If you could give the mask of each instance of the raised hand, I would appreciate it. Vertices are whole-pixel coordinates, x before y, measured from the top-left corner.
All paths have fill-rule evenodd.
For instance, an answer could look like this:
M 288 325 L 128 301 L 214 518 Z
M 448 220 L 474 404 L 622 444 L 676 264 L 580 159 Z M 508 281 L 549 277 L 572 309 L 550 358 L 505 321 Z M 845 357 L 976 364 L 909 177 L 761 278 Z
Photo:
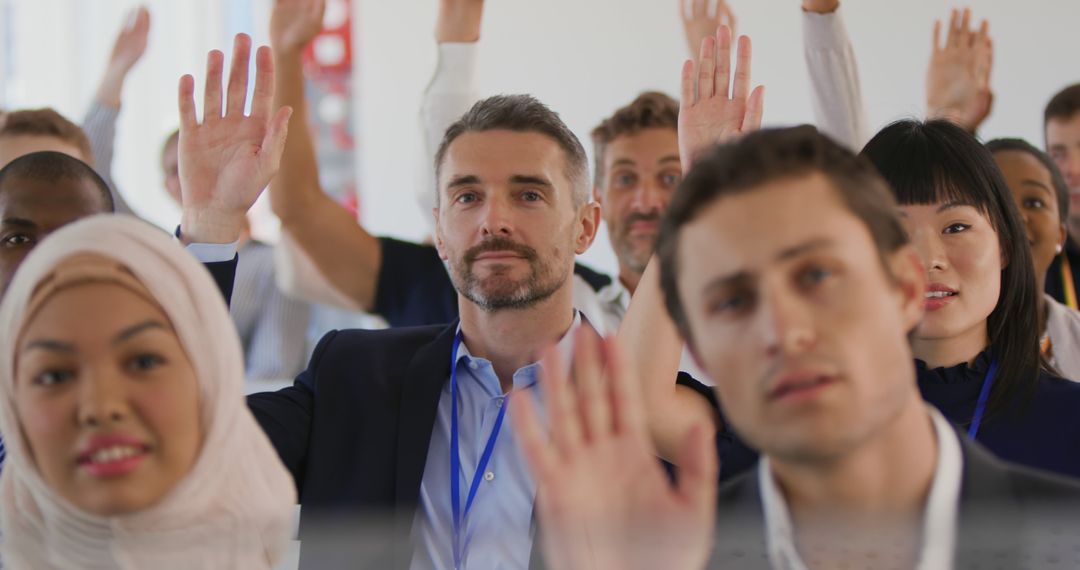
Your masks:
M 737 60 L 733 82 L 731 76 L 731 51 L 732 35 L 729 28 L 721 25 L 715 36 L 707 36 L 701 43 L 698 61 L 687 60 L 682 71 L 680 108 L 678 132 L 681 159 L 684 172 L 688 172 L 695 156 L 710 145 L 730 140 L 760 128 L 763 110 L 764 86 L 757 86 L 751 93 L 751 42 L 749 37 L 741 36 L 738 41 Z
M 709 14 L 709 0 L 678 0 L 686 38 L 691 56 L 696 53 L 705 37 L 712 35 L 722 25 L 727 25 L 734 35 L 736 28 L 736 19 L 735 14 L 726 0 L 716 0 L 715 13 Z
M 271 44 L 277 56 L 288 54 L 298 54 L 322 30 L 325 7 L 325 0 L 275 0 L 271 15 L 270 30 Z
M 470 43 L 478 41 L 479 37 L 484 4 L 484 0 L 439 0 L 439 9 L 435 31 L 435 38 L 438 43 Z
M 993 45 L 989 33 L 989 23 L 984 20 L 977 31 L 971 28 L 971 9 L 965 9 L 962 13 L 953 9 L 944 45 L 941 41 L 941 21 L 935 22 L 933 37 L 934 44 L 927 74 L 927 113 L 929 118 L 941 118 L 951 120 L 973 133 L 991 112 L 993 96 L 990 84 L 993 54 Z
M 223 53 L 215 49 L 208 54 L 202 124 L 197 121 L 194 100 L 194 78 L 185 74 L 179 82 L 179 104 L 180 124 L 178 150 L 183 214 L 180 231 L 186 242 L 229 243 L 237 240 L 244 226 L 246 213 L 277 171 L 284 147 L 291 107 L 283 107 L 274 112 L 272 108 L 274 68 L 270 48 L 263 46 L 256 51 L 256 72 L 250 115 L 245 117 L 251 38 L 239 33 L 235 38 L 224 109 L 222 98 Z
M 647 433 L 641 396 L 629 370 L 623 366 L 613 341 L 602 341 L 586 327 L 577 332 L 570 380 L 556 350 L 547 351 L 540 379 L 550 434 L 550 440 L 539 419 L 529 394 L 514 394 L 510 407 L 515 432 L 538 484 L 536 501 L 546 565 L 563 569 L 704 568 L 710 551 L 716 510 L 717 466 L 715 450 L 700 427 L 691 431 L 680 458 L 679 483 L 673 486 L 660 465 Z
M 96 95 L 96 100 L 100 103 L 115 108 L 119 108 L 122 88 L 124 82 L 131 69 L 144 54 L 147 46 L 150 26 L 150 15 L 146 7 L 140 6 L 127 15 L 124 25 L 116 37 L 108 62 L 106 69 Z

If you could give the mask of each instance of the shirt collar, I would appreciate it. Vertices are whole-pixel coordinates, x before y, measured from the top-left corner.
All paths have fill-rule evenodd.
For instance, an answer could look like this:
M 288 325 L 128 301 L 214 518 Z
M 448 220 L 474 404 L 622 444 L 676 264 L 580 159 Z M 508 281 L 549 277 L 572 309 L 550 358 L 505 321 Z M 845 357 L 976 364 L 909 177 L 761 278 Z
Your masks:
M 629 291 L 617 276 L 614 276 L 611 283 L 598 290 L 596 294 L 598 299 L 603 303 L 619 305 L 625 311 L 628 307 L 630 301 L 631 295 Z
M 963 461 L 961 447 L 956 433 L 945 418 L 933 406 L 928 406 L 938 444 L 937 464 L 934 477 L 924 510 L 921 547 L 916 568 L 925 570 L 952 567 L 958 518 L 958 504 L 962 481 Z M 788 570 L 806 570 L 805 565 L 795 547 L 794 532 L 787 504 L 772 475 L 768 458 L 763 456 L 758 467 L 758 478 L 765 518 L 767 543 L 770 562 L 773 567 Z
M 557 343 L 557 349 L 567 370 L 569 369 L 573 352 L 573 340 L 577 329 L 581 327 L 583 323 L 580 311 L 575 309 L 573 319 L 570 326 Z M 485 359 L 472 356 L 466 344 L 462 342 L 459 347 L 456 360 L 454 366 L 462 366 L 463 360 L 466 365 L 471 361 L 491 363 Z M 523 386 L 518 385 L 519 372 L 539 366 L 540 362 L 534 362 L 522 368 L 515 372 L 515 387 L 526 387 L 535 384 L 536 374 L 529 374 L 530 380 Z M 460 334 L 461 328 L 460 322 L 454 335 Z

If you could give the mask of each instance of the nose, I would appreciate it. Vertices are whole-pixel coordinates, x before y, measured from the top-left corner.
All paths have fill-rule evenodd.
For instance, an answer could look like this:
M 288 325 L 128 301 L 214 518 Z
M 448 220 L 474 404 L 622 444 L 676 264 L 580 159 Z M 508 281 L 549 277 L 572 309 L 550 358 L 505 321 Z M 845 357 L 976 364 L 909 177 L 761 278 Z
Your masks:
M 782 356 L 794 356 L 805 352 L 815 345 L 818 337 L 810 308 L 792 287 L 777 287 L 763 296 L 761 309 L 766 333 L 765 338 L 766 354 L 771 357 Z
M 497 236 L 506 237 L 512 235 L 512 225 L 510 221 L 510 217 L 509 206 L 503 198 L 497 196 L 493 196 L 484 203 L 480 231 L 483 236 Z
M 941 239 L 937 233 L 930 231 L 917 230 L 913 233 L 912 240 L 913 245 L 918 253 L 927 273 L 945 271 L 949 266 L 945 249 Z
M 102 427 L 124 421 L 128 414 L 127 395 L 122 380 L 109 373 L 99 372 L 91 372 L 84 375 L 80 384 L 79 397 L 78 420 L 79 424 L 86 427 Z
M 649 182 L 645 182 L 634 192 L 633 197 L 632 206 L 634 211 L 640 213 L 659 213 L 666 209 L 668 198 L 667 192 L 657 187 L 655 183 Z

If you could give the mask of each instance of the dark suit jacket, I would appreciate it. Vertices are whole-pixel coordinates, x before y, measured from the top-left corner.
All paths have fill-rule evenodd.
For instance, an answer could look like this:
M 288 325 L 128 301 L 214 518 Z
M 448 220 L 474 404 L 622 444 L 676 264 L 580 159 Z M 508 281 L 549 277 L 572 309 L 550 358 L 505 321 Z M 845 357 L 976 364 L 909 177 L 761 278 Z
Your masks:
M 222 294 L 227 305 L 230 305 L 235 278 L 236 269 L 238 261 L 238 256 L 234 256 L 232 261 L 204 263 L 204 267 L 208 270 Z
M 1075 568 L 1080 547 L 1080 483 L 1004 463 L 980 446 L 961 437 L 964 466 L 961 487 L 954 568 Z M 717 539 L 709 568 L 769 569 L 765 536 L 765 526 L 757 470 L 753 469 L 720 488 L 719 496 Z
M 416 507 L 441 391 L 449 376 L 452 343 L 457 324 L 400 328 L 375 331 L 357 330 L 333 331 L 324 336 L 313 352 L 309 366 L 290 387 L 271 393 L 254 394 L 248 398 L 249 406 L 295 479 L 303 513 L 301 533 L 304 567 L 320 567 L 378 565 L 405 566 L 411 553 L 408 536 Z

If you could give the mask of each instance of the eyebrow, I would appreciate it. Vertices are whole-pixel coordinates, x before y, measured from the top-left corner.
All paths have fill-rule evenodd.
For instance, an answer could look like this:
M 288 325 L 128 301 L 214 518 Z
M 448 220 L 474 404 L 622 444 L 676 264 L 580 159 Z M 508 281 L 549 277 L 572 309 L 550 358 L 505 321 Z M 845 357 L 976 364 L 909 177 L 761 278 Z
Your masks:
M 148 330 L 155 329 L 165 330 L 167 327 L 162 323 L 156 320 L 151 319 L 132 326 L 125 329 L 115 336 L 111 344 L 115 345 L 124 342 L 141 333 Z
M 479 177 L 474 175 L 459 175 L 452 178 L 449 182 L 447 188 L 453 188 L 459 186 L 478 184 L 481 182 Z
M 550 188 L 553 187 L 552 183 L 545 178 L 533 175 L 514 175 L 510 177 L 510 182 L 516 184 L 525 184 L 542 186 L 546 188 Z
M 1031 179 L 1026 179 L 1021 181 L 1022 185 L 1034 186 L 1043 190 L 1052 196 L 1056 194 L 1053 190 L 1043 183 L 1037 180 Z
M 167 327 L 161 322 L 151 319 L 127 328 L 116 335 L 112 341 L 113 345 L 120 344 L 145 331 L 153 329 L 158 329 L 165 330 Z M 41 339 L 29 342 L 22 352 L 27 352 L 34 349 L 45 350 L 55 352 L 72 353 L 76 352 L 74 344 L 52 339 Z
M 11 217 L 13 218 L 6 218 L 0 221 L 3 225 L 9 225 L 30 228 L 36 228 L 37 224 L 30 220 L 23 218 Z
M 778 261 L 789 260 L 793 258 L 801 256 L 820 249 L 829 248 L 835 246 L 835 241 L 828 238 L 817 238 L 783 250 L 774 258 Z M 733 284 L 749 280 L 751 275 L 745 271 L 740 271 L 735 273 L 721 276 L 711 280 L 703 287 L 703 291 L 707 293 L 712 290 L 724 288 Z
M 676 155 L 669 155 L 664 157 L 658 162 L 663 163 L 670 162 L 672 161 L 677 162 L 681 162 L 680 157 Z
M 966 201 L 954 201 L 952 202 L 948 202 L 940 206 L 936 211 L 936 213 L 941 213 L 948 210 L 965 206 L 978 208 L 974 204 Z

